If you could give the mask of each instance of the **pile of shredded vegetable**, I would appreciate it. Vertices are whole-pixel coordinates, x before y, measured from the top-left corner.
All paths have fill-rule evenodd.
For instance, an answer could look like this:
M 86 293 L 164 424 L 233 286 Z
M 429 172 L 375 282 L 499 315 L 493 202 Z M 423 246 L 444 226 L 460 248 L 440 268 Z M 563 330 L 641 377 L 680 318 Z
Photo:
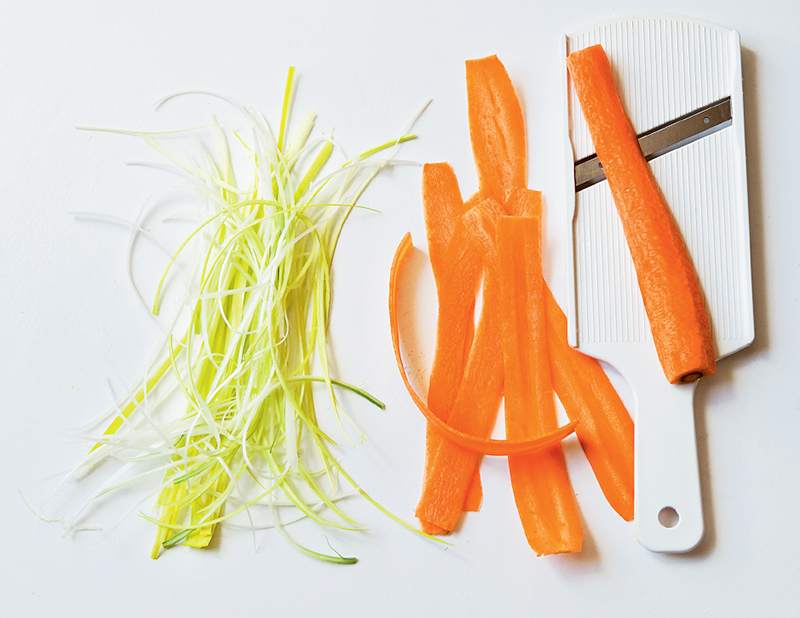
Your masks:
M 356 559 L 316 552 L 289 537 L 284 525 L 304 517 L 330 528 L 356 530 L 363 528 L 340 508 L 340 498 L 358 493 L 384 513 L 403 524 L 365 493 L 331 453 L 334 440 L 318 421 L 319 395 L 324 394 L 342 435 L 347 439 L 346 423 L 355 427 L 336 397 L 341 388 L 349 390 L 382 408 L 382 403 L 362 389 L 332 377 L 326 334 L 331 308 L 331 264 L 342 227 L 364 190 L 382 168 L 403 162 L 391 158 L 397 145 L 412 138 L 409 126 L 399 137 L 335 167 L 328 163 L 336 148 L 332 138 L 310 139 L 316 116 L 306 111 L 289 140 L 287 133 L 293 92 L 294 69 L 289 70 L 278 131 L 273 130 L 261 113 L 224 99 L 237 107 L 249 136 L 231 131 L 247 154 L 246 182 L 232 161 L 227 131 L 214 120 L 208 129 L 212 133 L 217 153 L 201 152 L 201 164 L 167 148 L 155 133 L 136 133 L 188 178 L 207 215 L 174 253 L 167 264 L 151 309 L 157 315 L 163 290 L 175 279 L 174 272 L 191 243 L 203 245 L 195 272 L 187 274 L 189 285 L 180 329 L 174 327 L 139 385 L 119 405 L 110 424 L 76 472 L 85 473 L 104 460 L 123 462 L 80 509 L 73 522 L 102 495 L 145 478 L 160 478 L 152 514 L 140 513 L 157 527 L 151 557 L 172 546 L 207 547 L 220 523 L 238 514 L 251 529 L 274 527 L 299 550 L 321 560 L 350 564 Z

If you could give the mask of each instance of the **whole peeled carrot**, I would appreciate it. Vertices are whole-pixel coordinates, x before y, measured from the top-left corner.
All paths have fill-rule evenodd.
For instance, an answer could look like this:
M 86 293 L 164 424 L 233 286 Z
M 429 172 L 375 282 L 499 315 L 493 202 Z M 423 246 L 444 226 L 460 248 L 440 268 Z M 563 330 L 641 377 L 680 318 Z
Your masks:
M 677 225 L 640 148 L 635 130 L 626 114 L 614 81 L 609 61 L 602 47 L 597 45 L 572 53 L 566 60 L 598 158 L 603 166 L 631 254 L 658 356 L 669 383 L 687 383 L 716 372 L 714 352 L 709 321 L 700 285 L 689 254 Z

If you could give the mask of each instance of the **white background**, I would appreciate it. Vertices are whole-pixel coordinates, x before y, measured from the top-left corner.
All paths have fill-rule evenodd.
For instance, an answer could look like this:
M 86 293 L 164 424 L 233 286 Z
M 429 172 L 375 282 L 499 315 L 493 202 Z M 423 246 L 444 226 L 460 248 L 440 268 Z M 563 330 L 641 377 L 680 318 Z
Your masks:
M 797 531 L 800 330 L 797 326 L 800 212 L 795 197 L 800 4 L 727 0 L 643 2 L 465 2 L 153 2 L 75 2 L 14 3 L 0 21 L 0 394 L 0 530 L 0 612 L 5 616 L 73 615 L 97 612 L 115 616 L 239 614 L 323 611 L 335 616 L 571 616 L 788 616 L 796 613 L 800 535 Z M 607 506 L 573 437 L 564 444 L 585 529 L 584 550 L 579 555 L 536 558 L 525 542 L 514 508 L 504 459 L 484 461 L 484 509 L 465 518 L 448 549 L 411 534 L 357 498 L 346 502 L 347 511 L 371 528 L 366 534 L 332 535 L 313 527 L 298 528 L 318 547 L 325 533 L 339 550 L 361 561 L 349 567 L 317 563 L 293 550 L 273 531 L 256 535 L 225 528 L 209 551 L 174 548 L 154 562 L 148 556 L 154 528 L 133 513 L 111 531 L 78 533 L 62 539 L 60 525 L 42 523 L 24 504 L 41 505 L 59 477 L 86 452 L 77 428 L 109 408 L 108 383 L 133 385 L 161 333 L 140 306 L 125 276 L 128 232 L 117 226 L 74 218 L 71 211 L 95 211 L 133 220 L 150 197 L 165 195 L 177 177 L 124 163 L 159 159 L 140 139 L 74 130 L 75 125 L 161 130 L 204 124 L 211 112 L 233 119 L 228 107 L 207 99 L 183 99 L 154 112 L 151 105 L 163 96 L 184 89 L 213 89 L 256 107 L 275 122 L 288 65 L 298 66 L 297 108 L 319 112 L 317 135 L 335 127 L 338 140 L 353 154 L 394 136 L 427 98 L 434 101 L 415 129 L 420 139 L 403 147 L 401 157 L 421 162 L 447 160 L 455 167 L 465 197 L 478 187 L 469 151 L 463 61 L 496 53 L 506 65 L 522 101 L 527 123 L 531 187 L 546 192 L 547 277 L 560 300 L 565 297 L 562 212 L 560 35 L 602 20 L 664 10 L 708 20 L 739 31 L 742 39 L 756 337 L 752 347 L 720 363 L 717 377 L 701 382 L 696 396 L 697 425 L 707 532 L 700 548 L 685 556 L 652 555 L 635 543 L 632 523 L 625 523 Z M 402 167 L 378 179 L 361 200 L 383 213 L 356 212 L 349 222 L 337 253 L 331 344 L 340 376 L 363 385 L 388 404 L 383 413 L 348 398 L 351 412 L 369 440 L 345 456 L 345 466 L 387 509 L 412 522 L 422 471 L 424 422 L 402 387 L 391 351 L 386 303 L 389 268 L 394 248 L 407 230 L 424 250 L 418 167 Z M 435 308 L 426 254 L 420 250 L 409 265 L 420 312 L 404 321 L 414 382 L 423 389 L 431 357 Z M 136 273 L 147 296 L 164 263 L 164 256 L 144 246 Z

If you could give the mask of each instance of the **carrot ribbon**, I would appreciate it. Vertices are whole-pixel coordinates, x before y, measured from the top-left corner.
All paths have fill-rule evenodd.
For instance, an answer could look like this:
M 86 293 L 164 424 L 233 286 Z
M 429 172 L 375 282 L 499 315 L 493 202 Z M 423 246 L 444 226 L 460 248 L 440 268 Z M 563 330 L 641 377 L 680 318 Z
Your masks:
M 517 440 L 503 440 L 489 439 L 465 433 L 451 426 L 440 419 L 430 410 L 414 389 L 405 370 L 400 349 L 400 340 L 397 304 L 399 275 L 413 245 L 411 235 L 407 232 L 398 247 L 393 260 L 390 276 L 389 305 L 391 335 L 396 361 L 405 386 L 414 403 L 426 419 L 449 440 L 463 449 L 484 455 L 501 456 L 535 451 L 558 443 L 575 431 L 576 423 L 572 422 L 545 436 L 533 439 Z
M 422 193 L 428 251 L 437 291 L 438 307 L 435 354 L 429 382 L 427 406 L 440 418 L 446 421 L 456 398 L 474 334 L 474 305 L 480 281 L 482 265 L 480 257 L 471 249 L 461 215 L 473 206 L 463 203 L 455 174 L 451 166 L 445 162 L 423 165 L 422 182 Z M 482 501 L 482 487 L 477 467 L 464 504 L 464 510 L 478 511 Z M 442 439 L 435 429 L 428 428 L 426 432 L 426 457 L 425 474 L 428 475 L 437 441 Z M 426 532 L 438 532 L 431 526 Z
M 479 182 L 479 188 L 482 198 L 491 198 L 501 205 L 505 204 L 507 194 L 510 190 L 527 186 L 527 148 L 522 110 L 511 80 L 505 68 L 497 56 L 466 61 L 466 77 L 470 139 Z
M 501 310 L 505 380 L 505 417 L 506 435 L 513 439 L 543 435 L 558 426 L 548 348 L 541 252 L 541 225 L 539 217 L 503 217 L 498 221 L 497 244 L 500 267 Z M 509 469 L 516 505 L 528 543 L 538 556 L 581 551 L 582 530 L 561 445 L 557 444 L 536 453 L 509 456 Z

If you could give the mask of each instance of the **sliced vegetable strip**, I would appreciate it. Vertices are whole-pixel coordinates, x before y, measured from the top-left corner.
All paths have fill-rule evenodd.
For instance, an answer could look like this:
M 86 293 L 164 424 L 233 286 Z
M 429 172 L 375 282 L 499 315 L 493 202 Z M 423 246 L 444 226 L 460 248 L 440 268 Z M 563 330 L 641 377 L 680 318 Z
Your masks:
M 539 217 L 501 217 L 498 223 L 497 238 L 500 278 L 502 333 L 505 382 L 505 418 L 506 434 L 511 440 L 543 435 L 558 426 L 549 360 L 541 253 L 541 227 Z M 560 444 L 535 453 L 509 456 L 511 482 L 518 511 L 528 543 L 538 556 L 579 551 L 582 543 L 582 530 L 562 449 Z
M 430 410 L 413 388 L 406 372 L 401 353 L 398 319 L 398 300 L 399 277 L 403 266 L 413 246 L 411 234 L 407 233 L 401 241 L 394 256 L 390 274 L 389 299 L 390 328 L 396 361 L 405 386 L 416 406 L 429 422 L 451 441 L 463 448 L 479 454 L 498 456 L 536 451 L 557 443 L 573 433 L 577 424 L 572 422 L 541 438 L 524 440 L 495 440 L 467 434 L 442 421 Z
M 569 346 L 567 336 L 567 320 L 546 283 L 544 289 L 547 324 L 547 336 L 552 378 L 556 392 L 570 420 L 577 421 L 576 434 L 604 495 L 614 510 L 626 521 L 633 519 L 634 473 L 634 424 L 622 401 L 599 362 Z
M 443 281 L 448 262 L 445 258 L 458 220 L 465 210 L 457 179 L 452 167 L 446 163 L 431 163 L 423 165 L 422 178 L 422 197 L 428 249 L 432 270 L 438 287 Z
M 496 55 L 480 59 L 466 61 L 466 74 L 469 128 L 474 161 L 477 169 L 480 195 L 485 199 L 491 197 L 500 204 L 504 204 L 509 190 L 527 185 L 527 152 L 525 131 L 521 107 L 507 71 Z
M 479 466 L 477 466 L 474 474 L 467 491 L 462 510 L 466 512 L 475 512 L 479 511 L 483 500 L 483 492 Z
M 639 145 L 635 130 L 626 114 L 614 81 L 609 61 L 602 47 L 597 45 L 572 53 L 566 61 L 599 159 L 603 166 L 631 254 L 660 363 L 670 383 L 687 383 L 716 372 L 714 352 L 709 321 L 701 288 L 690 257 L 677 225 Z
M 436 348 L 428 388 L 428 408 L 445 421 L 458 393 L 474 330 L 474 305 L 482 272 L 481 258 L 471 247 L 461 216 L 465 209 L 454 171 L 448 163 L 425 164 L 422 174 L 422 193 L 429 257 L 437 289 L 438 307 Z M 478 470 L 476 470 L 469 501 L 464 508 L 477 510 L 482 500 L 482 491 Z M 426 462 L 430 460 L 431 442 L 439 439 L 435 429 L 428 427 L 426 434 Z
M 541 218 L 543 215 L 543 207 L 542 192 L 526 188 L 514 188 L 507 194 L 505 207 L 509 215 L 521 217 L 536 217 Z
M 476 332 L 458 394 L 446 421 L 462 431 L 488 438 L 491 434 L 502 397 L 502 351 L 497 333 L 498 285 L 495 258 L 485 254 L 483 261 L 483 302 Z M 442 438 L 433 438 L 428 450 L 429 457 L 424 476 L 422 494 L 416 513 L 425 531 L 434 530 L 427 523 L 449 531 L 455 528 L 480 458 Z M 464 224 L 474 237 L 467 245 L 475 251 L 480 251 L 482 235 L 494 237 L 496 220 L 501 208 L 491 200 L 485 200 L 463 216 Z
M 500 206 L 492 200 L 485 200 L 465 214 L 462 220 L 468 236 L 464 243 L 472 255 L 472 261 L 482 265 L 483 279 L 483 303 L 475 335 L 459 389 L 446 420 L 456 428 L 488 438 L 494 426 L 502 397 L 502 359 L 497 332 L 497 304 L 498 300 L 496 262 L 492 257 L 482 253 L 479 238 L 484 233 L 493 238 L 497 218 L 501 213 Z M 454 528 L 463 509 L 480 460 L 476 454 L 467 452 L 441 437 L 432 436 L 427 448 L 426 464 L 422 494 L 416 512 L 424 531 L 431 533 L 435 530 L 430 524 L 448 531 Z M 450 324 L 440 323 L 446 330 Z M 454 270 L 461 270 L 460 265 L 456 264 Z

